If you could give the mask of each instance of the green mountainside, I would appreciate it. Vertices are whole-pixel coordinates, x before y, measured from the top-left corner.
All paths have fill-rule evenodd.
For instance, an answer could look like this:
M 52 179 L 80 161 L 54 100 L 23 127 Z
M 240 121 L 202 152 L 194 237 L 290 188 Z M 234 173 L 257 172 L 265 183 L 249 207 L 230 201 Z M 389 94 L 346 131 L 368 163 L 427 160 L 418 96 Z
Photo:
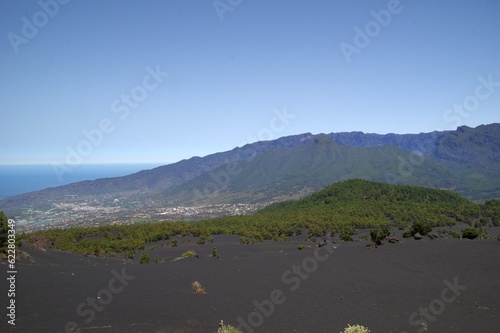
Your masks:
M 193 222 L 171 222 L 151 223 L 122 226 L 117 225 L 88 228 L 72 228 L 65 230 L 54 230 L 42 231 L 22 236 L 32 241 L 40 237 L 51 240 L 57 249 L 86 254 L 123 253 L 132 258 L 136 251 L 144 248 L 148 242 L 167 241 L 170 246 L 175 246 L 178 237 L 191 235 L 210 242 L 211 235 L 222 234 L 234 234 L 242 236 L 243 241 L 284 240 L 294 235 L 300 235 L 305 228 L 308 235 L 312 237 L 338 232 L 352 234 L 356 228 L 391 226 L 404 229 L 415 223 L 431 226 L 450 226 L 461 221 L 471 224 L 475 221 L 481 221 L 482 225 L 500 225 L 500 201 L 492 200 L 480 205 L 475 204 L 453 192 L 403 185 L 394 185 L 357 179 L 353 179 L 333 184 L 322 190 L 300 200 L 290 201 L 273 204 L 253 215 L 229 216 Z
M 449 189 L 458 189 L 475 185 L 476 180 L 468 180 L 438 163 L 435 159 L 416 155 L 395 146 L 369 147 L 345 146 L 339 145 L 326 136 L 317 136 L 315 140 L 293 149 L 276 149 L 260 155 L 252 160 L 239 163 L 231 176 L 226 170 L 228 166 L 223 166 L 172 189 L 165 191 L 165 197 L 177 203 L 186 202 L 255 202 L 280 198 L 291 198 L 302 193 L 317 191 L 334 182 L 352 178 L 359 178 L 376 181 Z

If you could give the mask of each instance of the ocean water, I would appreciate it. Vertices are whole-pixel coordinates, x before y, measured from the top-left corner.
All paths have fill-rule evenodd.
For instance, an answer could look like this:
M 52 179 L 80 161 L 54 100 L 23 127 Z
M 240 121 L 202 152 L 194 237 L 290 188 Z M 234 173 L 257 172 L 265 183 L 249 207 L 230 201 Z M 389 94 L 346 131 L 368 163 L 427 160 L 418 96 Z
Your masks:
M 96 164 L 92 165 L 82 165 L 69 169 L 72 170 L 61 175 L 60 179 L 51 165 L 0 165 L 0 198 L 3 198 L 15 195 L 43 189 L 50 187 L 55 187 L 85 180 L 93 180 L 101 178 L 116 177 L 123 176 L 143 170 L 151 169 L 158 166 L 158 164 Z

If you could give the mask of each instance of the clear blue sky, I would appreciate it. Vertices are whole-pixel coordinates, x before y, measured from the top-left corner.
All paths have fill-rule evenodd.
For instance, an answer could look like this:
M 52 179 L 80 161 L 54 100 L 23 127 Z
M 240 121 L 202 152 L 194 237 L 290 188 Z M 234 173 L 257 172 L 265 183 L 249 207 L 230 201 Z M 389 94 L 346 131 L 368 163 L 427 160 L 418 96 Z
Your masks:
M 1 113 L 0 164 L 65 162 L 69 150 L 75 151 L 79 158 L 73 156 L 73 163 L 148 162 L 171 163 L 182 159 L 231 149 L 250 142 L 306 132 L 319 133 L 354 131 L 377 133 L 414 133 L 453 129 L 458 125 L 474 126 L 500 121 L 500 1 L 427 0 L 375 1 L 329 0 L 308 1 L 232 0 L 219 1 L 218 13 L 212 0 L 180 0 L 176 1 L 74 0 L 54 7 L 55 0 L 44 0 L 46 15 L 39 1 L 2 0 L 0 4 L 0 107 Z M 369 42 L 356 34 L 356 27 L 372 36 Z M 453 105 L 468 103 L 468 110 L 453 109 Z M 93 131 L 92 143 L 81 131 Z M 381 12 L 378 24 L 371 12 Z M 136 100 L 121 100 L 133 92 Z M 495 82 L 486 87 L 479 78 Z M 156 70 L 162 73 L 154 78 L 150 73 Z M 278 118 L 284 113 L 291 114 L 288 118 Z

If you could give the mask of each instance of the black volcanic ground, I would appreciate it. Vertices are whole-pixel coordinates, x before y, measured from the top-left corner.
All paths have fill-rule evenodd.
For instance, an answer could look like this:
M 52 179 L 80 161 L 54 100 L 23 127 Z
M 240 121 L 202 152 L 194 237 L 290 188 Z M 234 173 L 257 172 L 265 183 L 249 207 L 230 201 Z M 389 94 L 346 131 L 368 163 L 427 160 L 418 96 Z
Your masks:
M 136 262 L 125 264 L 118 260 L 79 256 L 55 251 L 43 252 L 32 249 L 28 251 L 37 259 L 38 264 L 18 263 L 16 303 L 18 315 L 15 328 L 8 326 L 3 313 L 0 332 L 64 332 L 68 322 L 75 322 L 82 332 L 215 332 L 220 321 L 237 326 L 239 316 L 261 326 L 252 329 L 256 332 L 340 332 L 349 324 L 363 324 L 373 332 L 497 332 L 500 325 L 500 240 L 406 240 L 402 243 L 386 244 L 375 249 L 366 246 L 365 242 L 329 244 L 316 250 L 312 248 L 299 251 L 297 245 L 304 242 L 268 242 L 252 245 L 240 245 L 237 236 L 215 236 L 215 244 L 195 245 L 193 240 L 176 248 L 157 247 L 149 254 L 165 258 L 166 263 L 141 265 Z M 269 317 L 256 314 L 254 300 L 260 303 L 273 297 L 277 303 Z M 171 262 L 190 248 L 196 250 L 200 257 Z M 191 283 L 198 280 L 206 290 L 207 294 L 192 294 Z M 123 272 L 130 277 L 125 286 L 114 277 L 113 270 L 119 275 Z M 95 311 L 85 302 L 100 295 L 101 299 L 95 301 L 100 311 Z M 209 257 L 215 245 L 222 256 L 220 260 Z M 1 279 L 2 300 L 6 299 L 6 278 Z M 460 286 L 452 291 L 446 281 Z M 426 325 L 419 325 L 418 320 L 429 318 Z M 419 315 L 419 311 L 430 307 L 428 314 Z M 301 267 L 299 271 L 293 272 L 294 265 Z M 2 301 L 4 313 L 6 301 Z M 248 327 L 243 332 L 252 332 Z M 7 265 L 0 265 L 6 271 Z

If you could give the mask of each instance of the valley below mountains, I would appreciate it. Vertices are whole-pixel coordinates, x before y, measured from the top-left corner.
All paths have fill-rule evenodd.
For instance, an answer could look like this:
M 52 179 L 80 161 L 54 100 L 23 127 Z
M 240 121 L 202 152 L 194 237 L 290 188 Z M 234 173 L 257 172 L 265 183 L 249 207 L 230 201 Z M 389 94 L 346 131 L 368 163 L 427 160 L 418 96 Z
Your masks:
M 463 126 L 454 131 L 440 131 L 416 134 L 367 134 L 359 132 L 320 134 L 315 135 L 308 133 L 280 138 L 276 140 L 258 142 L 203 157 L 195 157 L 175 163 L 121 177 L 85 181 L 23 194 L 0 200 L 0 210 L 15 218 L 22 230 L 37 230 L 57 227 L 86 226 L 101 224 L 130 224 L 149 221 L 194 220 L 225 215 L 236 215 L 252 213 L 274 202 L 302 198 L 335 182 L 356 178 L 393 184 L 413 185 L 431 188 L 451 190 L 475 202 L 500 197 L 500 124 L 490 124 L 472 128 Z

